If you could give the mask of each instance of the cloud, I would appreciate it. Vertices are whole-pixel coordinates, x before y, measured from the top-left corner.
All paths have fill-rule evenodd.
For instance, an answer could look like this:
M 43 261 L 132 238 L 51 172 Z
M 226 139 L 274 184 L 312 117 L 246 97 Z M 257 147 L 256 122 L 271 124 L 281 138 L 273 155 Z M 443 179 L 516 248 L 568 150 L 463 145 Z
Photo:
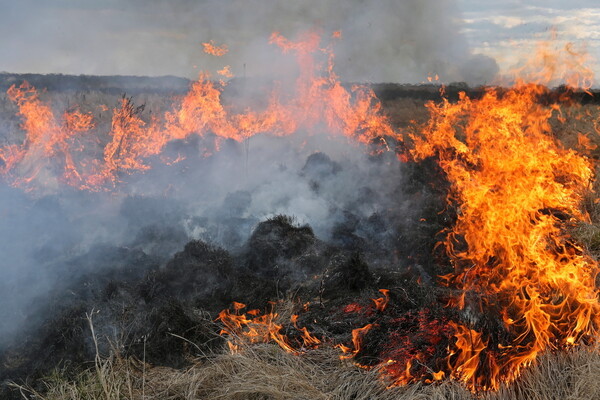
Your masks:
M 558 47 L 570 42 L 587 49 L 590 54 L 592 68 L 598 73 L 597 61 L 600 57 L 600 9 L 597 2 L 587 0 L 569 3 L 562 1 L 531 1 L 526 3 L 514 1 L 503 2 L 492 0 L 480 1 L 461 0 L 459 4 L 464 13 L 465 21 L 464 34 L 475 51 L 496 59 L 503 71 L 507 71 L 515 65 L 531 56 L 540 41 L 550 41 L 554 30 L 558 36 L 554 44 Z

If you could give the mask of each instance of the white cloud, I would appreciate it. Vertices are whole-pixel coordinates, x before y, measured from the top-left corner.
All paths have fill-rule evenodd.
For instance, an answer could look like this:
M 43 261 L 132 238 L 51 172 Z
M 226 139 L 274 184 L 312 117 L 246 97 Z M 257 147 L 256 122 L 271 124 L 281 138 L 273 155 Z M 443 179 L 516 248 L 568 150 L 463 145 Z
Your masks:
M 600 60 L 600 2 L 589 0 L 566 3 L 558 0 L 531 0 L 524 6 L 523 2 L 511 1 L 502 2 L 494 0 L 475 1 L 471 0 L 460 0 L 464 16 L 465 26 L 462 30 L 472 46 L 474 52 L 479 52 L 496 59 L 502 70 L 506 71 L 519 62 L 531 56 L 540 41 L 552 40 L 552 31 L 556 32 L 555 45 L 559 47 L 571 41 L 578 47 L 586 48 L 591 58 L 590 63 L 595 70 L 597 76 L 600 76 L 600 69 L 596 69 L 598 64 L 596 60 Z
M 470 24 L 474 24 L 484 22 L 489 22 L 504 28 L 513 28 L 520 25 L 527 23 L 527 20 L 520 17 L 511 16 L 503 15 L 498 15 L 494 16 L 474 18 L 469 18 L 464 20 L 465 23 Z

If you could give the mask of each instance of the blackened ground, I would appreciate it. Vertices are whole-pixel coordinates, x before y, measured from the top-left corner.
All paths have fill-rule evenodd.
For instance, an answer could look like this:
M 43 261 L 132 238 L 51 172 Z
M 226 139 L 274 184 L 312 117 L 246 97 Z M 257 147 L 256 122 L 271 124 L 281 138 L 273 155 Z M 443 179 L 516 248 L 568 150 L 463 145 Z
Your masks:
M 247 241 L 233 252 L 196 240 L 189 242 L 166 263 L 159 256 L 161 249 L 171 249 L 183 236 L 180 232 L 161 229 L 179 214 L 177 203 L 151 221 L 143 217 L 156 207 L 149 199 L 132 197 L 123 205 L 122 216 L 130 225 L 145 226 L 133 241 L 136 245 L 128 248 L 103 245 L 92 247 L 88 254 L 69 261 L 66 268 L 75 279 L 57 287 L 48 297 L 38 300 L 47 306 L 32 309 L 31 321 L 40 321 L 0 350 L 0 381 L 34 382 L 58 367 L 74 373 L 89 366 L 97 352 L 87 319 L 91 315 L 101 354 L 116 351 L 158 365 L 179 367 L 208 350 L 223 346 L 215 316 L 234 301 L 245 303 L 250 308 L 267 309 L 269 301 L 292 298 L 300 314 L 298 325 L 323 338 L 348 344 L 353 330 L 373 322 L 380 327 L 370 332 L 371 344 L 358 355 L 365 364 L 376 362 L 377 357 L 394 357 L 401 362 L 412 353 L 393 354 L 385 345 L 393 329 L 404 329 L 416 338 L 410 343 L 414 351 L 431 345 L 431 339 L 419 324 L 424 316 L 440 321 L 447 317 L 440 304 L 445 293 L 435 285 L 437 275 L 446 271 L 449 265 L 443 257 L 432 257 L 437 233 L 452 223 L 454 218 L 445 205 L 446 185 L 434 163 L 425 162 L 420 164 L 409 164 L 396 185 L 398 198 L 412 205 L 413 212 L 392 209 L 366 216 L 352 212 L 352 205 L 346 207 L 345 216 L 334 228 L 331 240 L 326 242 L 316 237 L 309 225 L 297 225 L 292 217 L 279 215 L 258 224 Z M 339 167 L 324 155 L 314 155 L 301 172 L 309 178 L 336 174 Z M 235 216 L 249 203 L 247 192 L 235 192 L 225 200 Z M 380 288 L 390 289 L 390 305 L 385 314 L 375 310 L 371 299 L 381 297 Z M 20 398 L 3 384 L 0 398 Z M 365 201 L 377 195 L 361 188 Z

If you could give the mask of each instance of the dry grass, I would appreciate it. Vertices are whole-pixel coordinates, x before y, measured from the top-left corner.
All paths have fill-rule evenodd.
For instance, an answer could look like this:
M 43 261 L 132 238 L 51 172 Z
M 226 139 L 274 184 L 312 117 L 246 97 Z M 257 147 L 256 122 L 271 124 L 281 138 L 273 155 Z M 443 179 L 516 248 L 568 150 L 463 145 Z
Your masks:
M 537 365 L 527 370 L 517 382 L 494 393 L 489 393 L 476 397 L 454 382 L 432 385 L 415 384 L 387 390 L 375 371 L 366 371 L 338 358 L 338 352 L 330 348 L 315 350 L 301 356 L 294 356 L 271 344 L 249 346 L 240 353 L 214 355 L 184 370 L 149 366 L 135 360 L 113 357 L 97 360 L 96 365 L 73 380 L 67 380 L 59 371 L 47 379 L 44 393 L 19 386 L 24 398 L 40 400 L 190 400 L 194 399 L 251 400 L 282 400 L 286 399 L 335 400 L 349 399 L 358 400 L 443 400 L 447 399 L 464 400 L 484 399 L 489 400 L 546 400 L 555 399 L 584 400 L 600 398 L 600 354 L 595 350 L 580 348 L 567 353 L 551 354 L 541 357 Z
M 385 114 L 387 115 L 392 125 L 400 129 L 403 129 L 415 125 L 425 124 L 429 118 L 429 112 L 425 106 L 426 101 L 420 101 L 416 99 L 404 98 L 397 98 L 399 99 L 388 100 L 382 103 Z
M 580 347 L 567 352 L 542 356 L 536 365 L 524 372 L 518 381 L 496 392 L 473 395 L 456 382 L 447 381 L 432 385 L 413 384 L 402 387 L 387 388 L 377 371 L 368 371 L 357 367 L 347 360 L 340 360 L 339 351 L 329 346 L 310 351 L 299 356 L 288 353 L 275 344 L 245 345 L 239 353 L 223 352 L 206 356 L 186 369 L 156 367 L 134 359 L 120 357 L 116 352 L 105 358 L 97 356 L 92 367 L 70 380 L 63 371 L 57 371 L 43 381 L 44 390 L 36 390 L 28 386 L 12 385 L 25 399 L 36 400 L 182 400 L 205 399 L 240 400 L 405 400 L 510 400 L 575 400 L 600 399 L 600 353 L 597 348 Z M 91 313 L 88 318 L 93 340 L 97 344 Z M 286 313 L 285 301 L 281 312 Z
M 497 396 L 498 400 L 507 399 L 550 400 L 561 400 L 600 399 L 600 355 L 596 349 L 582 348 L 572 351 L 554 355 L 547 355 L 540 357 L 536 366 L 525 371 L 517 383 L 500 391 Z

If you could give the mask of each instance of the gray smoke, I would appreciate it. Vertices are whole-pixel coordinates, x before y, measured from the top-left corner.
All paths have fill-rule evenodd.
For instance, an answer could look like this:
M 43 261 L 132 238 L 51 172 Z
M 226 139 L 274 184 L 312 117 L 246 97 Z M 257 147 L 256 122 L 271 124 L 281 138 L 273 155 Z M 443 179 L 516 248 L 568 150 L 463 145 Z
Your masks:
M 146 265 L 161 265 L 189 239 L 202 239 L 234 251 L 241 246 L 259 222 L 277 214 L 293 215 L 299 223 L 309 223 L 322 240 L 344 240 L 335 235 L 338 226 L 351 227 L 352 233 L 384 244 L 394 233 L 384 224 L 375 237 L 367 222 L 393 210 L 394 216 L 407 216 L 419 210 L 397 191 L 401 178 L 400 165 L 392 152 L 380 157 L 371 157 L 368 149 L 322 127 L 311 135 L 303 131 L 287 138 L 255 137 L 244 143 L 224 142 L 211 158 L 200 155 L 210 138 L 171 143 L 166 153 L 187 155 L 184 161 L 169 167 L 155 160 L 154 170 L 125 177 L 113 193 L 86 193 L 40 181 L 41 191 L 30 193 L 0 183 L 0 271 L 0 346 L 24 325 L 33 323 L 27 319 L 52 290 L 66 290 L 65 283 L 91 272 L 124 266 L 130 256 Z M 26 0 L 6 3 L 0 18 L 0 33 L 12 39 L 0 42 L 1 68 L 17 71 L 99 74 L 176 75 L 194 76 L 193 64 L 210 71 L 229 64 L 236 75 L 275 77 L 284 82 L 293 82 L 295 69 L 293 57 L 283 57 L 275 46 L 267 44 L 270 33 L 277 30 L 291 39 L 308 30 L 319 30 L 326 37 L 339 30 L 344 37 L 335 44 L 336 70 L 343 81 L 374 81 L 421 82 L 430 74 L 439 74 L 444 81 L 488 82 L 498 70 L 494 61 L 471 53 L 459 31 L 460 17 L 454 1 L 415 0 L 397 1 L 260 1 L 256 0 L 212 1 L 114 1 L 47 2 Z M 23 133 L 16 129 L 15 108 L 2 111 L 1 130 L 3 143 L 21 143 Z M 228 45 L 230 52 L 220 59 L 201 53 L 201 43 L 210 40 Z M 246 80 L 244 107 L 256 109 L 253 83 L 261 80 Z M 58 116 L 67 106 L 55 110 Z M 106 130 L 99 134 L 107 141 Z
M 401 166 L 393 153 L 372 157 L 365 148 L 342 137 L 332 137 L 327 134 L 306 135 L 301 132 L 293 137 L 280 138 L 264 136 L 252 138 L 249 143 L 225 142 L 220 151 L 210 157 L 199 156 L 204 139 L 196 138 L 184 143 L 174 143 L 168 151 L 179 151 L 186 146 L 189 158 L 172 166 L 157 164 L 151 171 L 123 177 L 124 182 L 113 192 L 88 193 L 63 187 L 55 194 L 24 193 L 21 189 L 0 185 L 0 211 L 4 219 L 0 227 L 0 251 L 3 255 L 0 288 L 0 348 L 23 328 L 38 322 L 29 319 L 51 293 L 68 291 L 68 285 L 87 274 L 106 274 L 136 265 L 162 265 L 190 239 L 199 239 L 235 251 L 241 248 L 259 222 L 279 214 L 293 216 L 299 224 L 310 224 L 319 238 L 326 240 L 344 240 L 335 236 L 335 228 L 350 223 L 353 234 L 384 243 L 392 238 L 392 223 L 375 233 L 367 232 L 369 219 L 394 212 L 408 216 L 407 201 L 393 193 L 401 182 Z
M 494 60 L 482 55 L 472 54 L 465 38 L 460 32 L 461 16 L 455 0 L 385 0 L 375 1 L 353 0 L 310 0 L 298 1 L 276 0 L 187 0 L 163 1 L 154 0 L 102 1 L 85 0 L 76 2 L 23 0 L 18 2 L 5 2 L 0 20 L 0 34 L 11 39 L 0 42 L 0 70 L 19 72 L 151 75 L 176 75 L 194 78 L 198 70 L 215 71 L 230 64 L 234 74 L 251 76 L 270 74 L 279 51 L 267 42 L 270 34 L 275 30 L 291 38 L 306 30 L 319 30 L 326 36 L 341 30 L 343 37 L 336 45 L 338 72 L 344 81 L 419 83 L 436 74 L 445 82 L 460 81 L 476 84 L 490 82 L 499 69 Z M 203 53 L 201 43 L 210 40 L 228 45 L 230 52 L 220 59 Z

